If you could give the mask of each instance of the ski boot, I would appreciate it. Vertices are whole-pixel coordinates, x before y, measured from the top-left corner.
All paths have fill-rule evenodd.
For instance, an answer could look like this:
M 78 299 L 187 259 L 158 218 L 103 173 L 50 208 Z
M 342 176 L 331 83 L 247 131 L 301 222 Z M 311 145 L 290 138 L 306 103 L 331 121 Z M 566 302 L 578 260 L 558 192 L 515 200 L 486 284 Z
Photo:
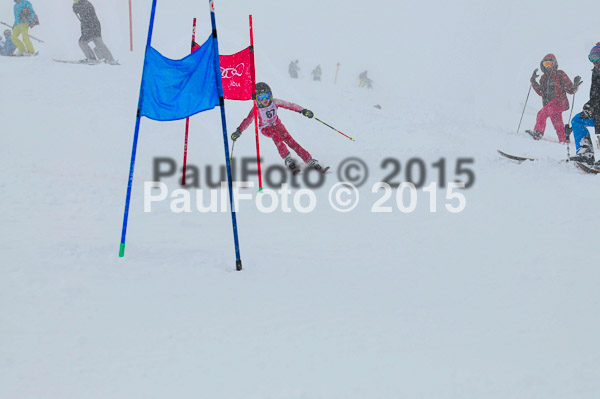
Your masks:
M 299 173 L 300 171 L 295 162 L 291 157 L 289 154 L 284 158 L 285 165 L 286 165 L 291 171 L 293 175 L 295 175 Z
M 310 167 L 324 174 L 329 170 L 329 167 L 327 167 L 323 168 L 318 162 L 316 159 L 311 159 L 308 163 L 309 167 Z
M 543 133 L 538 131 L 526 130 L 526 134 L 527 133 L 535 140 L 541 140 L 542 136 L 543 138 Z
M 580 147 L 576 155 L 569 159 L 575 162 L 580 162 L 589 165 L 593 167 L 595 162 L 594 153 L 593 149 L 592 142 L 589 136 L 584 136 L 580 142 Z

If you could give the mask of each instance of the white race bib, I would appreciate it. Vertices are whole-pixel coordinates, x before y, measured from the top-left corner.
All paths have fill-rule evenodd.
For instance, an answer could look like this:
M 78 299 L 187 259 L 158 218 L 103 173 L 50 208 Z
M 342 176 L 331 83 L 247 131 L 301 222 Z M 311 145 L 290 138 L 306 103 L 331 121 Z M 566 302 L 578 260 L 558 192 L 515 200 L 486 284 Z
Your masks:
M 277 119 L 277 108 L 273 100 L 270 105 L 264 108 L 258 108 L 259 112 L 260 112 L 261 122 L 260 126 L 263 127 L 269 126 L 275 123 Z

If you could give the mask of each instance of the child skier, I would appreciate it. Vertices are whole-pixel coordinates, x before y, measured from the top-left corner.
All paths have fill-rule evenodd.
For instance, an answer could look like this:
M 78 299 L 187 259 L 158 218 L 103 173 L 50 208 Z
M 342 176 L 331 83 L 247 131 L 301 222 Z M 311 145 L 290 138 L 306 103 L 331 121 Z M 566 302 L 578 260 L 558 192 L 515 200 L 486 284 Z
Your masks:
M 7 29 L 3 32 L 4 34 L 4 41 L 1 48 L 0 53 L 3 56 L 12 56 L 17 48 L 14 43 L 13 43 L 11 38 L 12 32 L 8 29 Z
M 326 172 L 328 168 L 322 168 L 318 161 L 312 158 L 309 152 L 299 145 L 291 136 L 277 115 L 277 109 L 280 107 L 298 112 L 311 119 L 314 115 L 313 112 L 296 104 L 273 98 L 271 89 L 265 82 L 259 82 L 256 86 L 256 101 L 258 108 L 259 129 L 264 136 L 271 138 L 274 142 L 280 155 L 284 160 L 286 166 L 295 174 L 299 172 L 295 162 L 291 157 L 290 152 L 287 146 L 291 148 L 311 167 L 324 173 Z M 231 136 L 233 141 L 237 140 L 245 129 L 250 125 L 253 120 L 253 109 Z
M 573 133 L 577 149 L 577 155 L 571 158 L 572 160 L 586 163 L 590 165 L 594 165 L 594 168 L 600 169 L 600 159 L 595 164 L 593 145 L 587 127 L 594 127 L 596 136 L 600 139 L 600 41 L 591 50 L 588 59 L 593 63 L 594 67 L 592 71 L 592 80 L 590 94 L 590 99 L 583 107 L 583 111 L 573 117 L 572 122 Z
M 533 131 L 525 130 L 536 140 L 540 140 L 544 134 L 546 126 L 547 119 L 550 118 L 559 138 L 559 142 L 565 142 L 565 125 L 563 124 L 562 113 L 569 109 L 569 102 L 566 93 L 570 94 L 574 94 L 582 82 L 580 76 L 576 76 L 573 83 L 564 71 L 558 69 L 558 65 L 556 57 L 552 54 L 548 54 L 543 59 L 540 64 L 543 74 L 538 85 L 536 80 L 538 68 L 535 69 L 530 80 L 532 87 L 536 93 L 542 97 L 543 103 L 543 108 L 538 112 L 535 126 Z

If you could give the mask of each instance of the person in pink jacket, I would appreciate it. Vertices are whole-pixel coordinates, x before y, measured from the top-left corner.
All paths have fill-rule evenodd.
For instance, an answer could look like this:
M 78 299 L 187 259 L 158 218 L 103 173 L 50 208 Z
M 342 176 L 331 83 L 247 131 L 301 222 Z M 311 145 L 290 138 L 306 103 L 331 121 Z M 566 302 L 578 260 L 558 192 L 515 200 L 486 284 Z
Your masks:
M 540 140 L 543 136 L 545 131 L 547 119 L 550 119 L 557 133 L 560 143 L 565 142 L 565 125 L 563 124 L 562 113 L 569 109 L 569 101 L 566 94 L 574 94 L 582 82 L 580 76 L 576 76 L 573 83 L 564 71 L 558 69 L 558 65 L 556 57 L 552 54 L 547 54 L 540 63 L 540 67 L 543 73 L 539 83 L 537 83 L 537 67 L 534 71 L 530 80 L 532 87 L 536 93 L 542 97 L 543 103 L 543 108 L 538 112 L 535 126 L 533 131 L 525 130 L 536 140 Z
M 256 86 L 256 100 L 258 108 L 259 129 L 263 135 L 272 139 L 275 144 L 280 155 L 284 160 L 287 167 L 291 169 L 294 174 L 300 172 L 295 162 L 292 158 L 288 147 L 295 151 L 303 161 L 313 168 L 320 171 L 325 172 L 329 168 L 323 169 L 317 160 L 313 159 L 310 153 L 294 140 L 277 115 L 278 108 L 285 108 L 300 113 L 309 118 L 314 117 L 313 112 L 296 104 L 273 98 L 271 89 L 265 82 L 259 82 Z M 254 116 L 254 112 L 252 109 L 249 114 L 231 136 L 232 140 L 235 141 L 239 138 L 244 130 L 252 123 Z

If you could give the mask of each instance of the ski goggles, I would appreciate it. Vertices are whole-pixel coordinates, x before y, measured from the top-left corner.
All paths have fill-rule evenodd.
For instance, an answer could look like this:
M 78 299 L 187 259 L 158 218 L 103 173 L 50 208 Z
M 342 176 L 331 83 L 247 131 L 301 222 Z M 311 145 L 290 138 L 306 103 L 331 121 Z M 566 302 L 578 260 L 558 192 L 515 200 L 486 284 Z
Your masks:
M 543 61 L 542 65 L 547 68 L 548 67 L 550 67 L 555 64 L 554 63 L 553 61 Z
M 589 57 L 588 57 L 591 62 L 596 62 L 600 60 L 600 53 L 592 53 L 594 54 L 590 54 Z
M 267 100 L 271 98 L 271 93 L 269 92 L 265 92 L 267 93 L 262 93 L 257 95 L 257 100 L 260 101 Z

